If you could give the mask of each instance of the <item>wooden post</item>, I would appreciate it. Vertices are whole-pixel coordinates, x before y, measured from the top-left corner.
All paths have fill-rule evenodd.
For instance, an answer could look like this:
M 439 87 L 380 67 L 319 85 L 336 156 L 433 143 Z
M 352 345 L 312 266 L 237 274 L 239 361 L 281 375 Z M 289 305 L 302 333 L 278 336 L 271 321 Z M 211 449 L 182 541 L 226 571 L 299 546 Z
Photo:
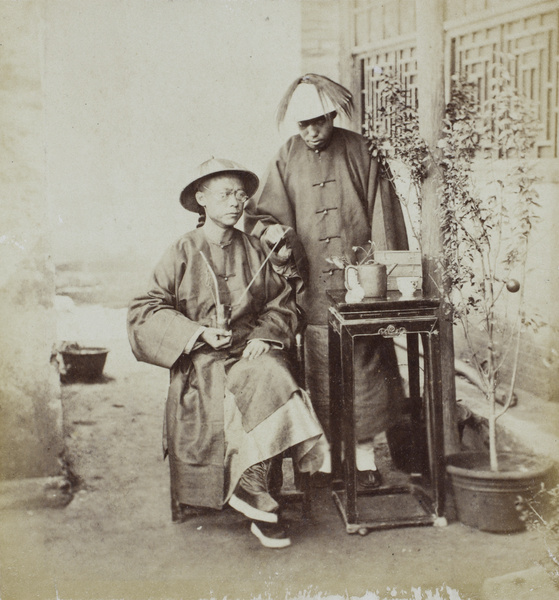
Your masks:
M 434 156 L 438 153 L 437 144 L 441 135 L 445 102 L 444 73 L 444 0 L 416 0 L 418 87 L 418 97 L 420 132 L 428 144 Z M 440 176 L 435 165 L 430 163 L 427 177 L 423 184 L 422 225 L 421 237 L 422 241 L 424 288 L 425 292 L 436 294 L 443 284 L 437 268 L 437 263 L 441 250 L 441 244 L 438 191 L 440 184 Z M 459 444 L 456 416 L 454 355 L 452 322 L 441 315 L 441 354 L 443 358 L 441 369 L 445 449 L 446 454 L 457 451 Z

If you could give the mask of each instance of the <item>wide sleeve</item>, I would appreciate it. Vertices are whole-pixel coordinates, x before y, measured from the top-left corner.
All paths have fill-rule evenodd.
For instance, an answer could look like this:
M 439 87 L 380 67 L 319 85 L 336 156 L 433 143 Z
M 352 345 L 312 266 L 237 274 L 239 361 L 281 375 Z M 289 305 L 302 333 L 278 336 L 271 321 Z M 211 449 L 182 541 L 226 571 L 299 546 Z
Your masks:
M 172 247 L 166 253 L 155 269 L 147 294 L 134 298 L 130 304 L 127 317 L 127 331 L 132 351 L 137 360 L 170 369 L 183 352 L 193 337 L 197 337 L 200 332 L 200 324 L 188 318 L 178 310 L 175 292 L 177 285 L 177 271 L 181 263 L 176 246 Z
M 269 225 L 278 224 L 288 228 L 285 235 L 286 242 L 293 252 L 293 259 L 285 266 L 277 261 L 272 257 L 272 263 L 276 271 L 289 279 L 300 279 L 307 282 L 308 274 L 308 260 L 302 244 L 297 234 L 296 211 L 293 200 L 290 196 L 283 175 L 287 172 L 287 160 L 290 146 L 288 142 L 280 151 L 276 157 L 269 165 L 264 179 L 264 184 L 258 195 L 250 201 L 245 210 L 244 231 L 260 239 Z M 296 283 L 295 287 L 300 288 L 300 284 Z
M 248 203 L 245 213 L 245 230 L 255 237 L 260 238 L 267 227 L 273 224 L 280 224 L 295 229 L 295 217 L 293 207 L 287 191 L 282 175 L 285 171 L 285 151 L 283 148 L 269 165 L 264 178 L 264 184 L 259 194 Z

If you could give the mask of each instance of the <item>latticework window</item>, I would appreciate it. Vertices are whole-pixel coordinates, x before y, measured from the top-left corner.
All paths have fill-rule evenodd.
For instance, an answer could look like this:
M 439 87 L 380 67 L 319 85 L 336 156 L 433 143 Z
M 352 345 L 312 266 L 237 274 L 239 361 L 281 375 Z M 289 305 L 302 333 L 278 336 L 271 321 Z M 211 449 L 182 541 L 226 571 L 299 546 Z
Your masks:
M 519 91 L 536 103 L 543 128 L 537 148 L 537 157 L 550 158 L 559 157 L 559 103 L 558 92 L 559 70 L 559 9 L 556 2 L 534 2 L 528 6 L 510 3 L 506 0 L 466 0 L 458 4 L 453 0 L 446 0 L 446 13 L 454 19 L 445 21 L 447 82 L 453 74 L 463 72 L 477 81 L 481 100 L 485 100 L 488 94 L 491 64 L 502 60 L 506 54 L 514 57 L 512 73 Z M 358 71 L 361 94 L 361 118 L 368 109 L 376 115 L 379 107 L 377 74 L 388 69 L 401 78 L 409 91 L 411 99 L 417 100 L 417 72 L 415 32 L 415 0 L 355 0 L 351 5 L 353 54 Z

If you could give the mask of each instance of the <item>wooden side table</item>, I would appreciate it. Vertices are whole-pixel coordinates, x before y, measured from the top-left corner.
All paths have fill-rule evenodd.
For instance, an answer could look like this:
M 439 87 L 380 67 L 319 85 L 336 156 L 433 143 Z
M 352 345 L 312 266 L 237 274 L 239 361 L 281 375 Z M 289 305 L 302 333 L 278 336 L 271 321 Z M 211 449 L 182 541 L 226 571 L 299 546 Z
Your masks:
M 365 534 L 374 529 L 424 525 L 447 525 L 443 514 L 445 495 L 442 399 L 440 372 L 439 299 L 426 297 L 418 293 L 411 299 L 404 299 L 399 292 L 389 291 L 386 298 L 364 298 L 360 303 L 346 303 L 344 290 L 327 291 L 330 303 L 329 316 L 329 366 L 332 469 L 334 482 L 333 498 L 345 524 L 347 532 Z M 382 486 L 371 490 L 357 491 L 355 452 L 356 441 L 354 423 L 354 340 L 359 337 L 375 337 L 394 338 L 405 334 L 407 342 L 410 400 L 412 404 L 412 419 L 422 411 L 424 416 L 428 459 L 428 476 L 410 475 L 403 484 Z M 371 498 L 387 497 L 390 504 L 389 515 L 370 514 Z M 394 516 L 397 500 L 406 494 L 407 504 L 412 500 L 413 510 Z M 424 353 L 424 393 L 420 390 L 419 340 L 421 336 Z M 369 503 L 369 511 L 365 510 L 365 502 Z

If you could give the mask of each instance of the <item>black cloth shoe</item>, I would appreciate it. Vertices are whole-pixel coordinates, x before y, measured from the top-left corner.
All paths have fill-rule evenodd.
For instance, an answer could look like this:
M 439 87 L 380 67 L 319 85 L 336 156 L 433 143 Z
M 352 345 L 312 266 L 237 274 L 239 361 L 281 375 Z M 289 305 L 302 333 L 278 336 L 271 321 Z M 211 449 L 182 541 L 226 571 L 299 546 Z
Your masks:
M 382 486 L 382 476 L 378 470 L 366 470 L 364 471 L 357 471 L 357 483 L 360 488 L 365 489 L 373 489 Z
M 291 540 L 287 535 L 283 527 L 280 523 L 273 524 L 265 523 L 258 521 L 252 521 L 250 530 L 258 539 L 264 547 L 277 549 L 287 547 L 291 545 Z
M 256 464 L 246 470 L 241 477 L 235 491 L 229 500 L 229 505 L 250 519 L 272 523 L 277 523 L 277 514 L 275 514 L 279 507 L 278 503 L 273 499 L 268 490 L 268 482 L 270 466 L 270 461 L 268 460 Z

